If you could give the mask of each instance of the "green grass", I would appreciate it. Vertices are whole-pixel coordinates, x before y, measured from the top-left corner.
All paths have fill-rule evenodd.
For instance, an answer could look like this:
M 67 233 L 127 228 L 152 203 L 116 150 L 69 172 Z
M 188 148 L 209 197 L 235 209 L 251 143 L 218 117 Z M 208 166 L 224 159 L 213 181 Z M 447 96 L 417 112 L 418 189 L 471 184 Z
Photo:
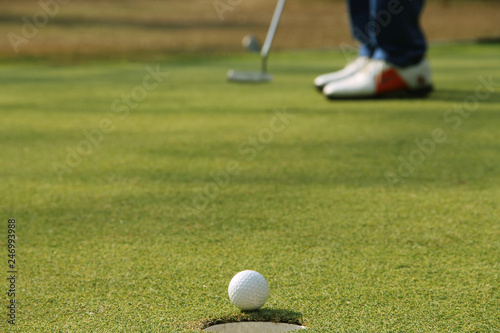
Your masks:
M 263 85 L 237 85 L 224 82 L 226 69 L 258 69 L 258 56 L 179 60 L 169 59 L 157 63 L 103 62 L 59 66 L 55 64 L 25 61 L 0 64 L 0 174 L 3 274 L 7 276 L 6 219 L 17 219 L 17 329 L 7 324 L 3 313 L 0 331 L 45 332 L 197 332 L 205 323 L 255 319 L 302 322 L 313 332 L 496 332 L 500 331 L 499 298 L 500 181 L 498 129 L 500 125 L 500 84 L 465 117 L 444 120 L 446 111 L 474 96 L 481 76 L 500 83 L 499 45 L 435 45 L 430 54 L 437 90 L 428 100 L 327 101 L 312 89 L 311 82 L 315 75 L 343 65 L 346 59 L 338 53 L 306 52 L 273 54 L 269 62 L 276 81 Z M 235 272 L 253 268 L 267 277 L 272 295 L 262 311 L 242 315 L 227 299 L 227 285 Z M 112 111 L 113 102 L 142 84 L 148 66 L 158 66 L 170 75 L 125 117 Z M 96 129 L 105 118 L 113 125 L 90 154 L 73 159 L 71 173 L 56 175 L 53 164 L 66 165 L 67 150 L 86 149 L 84 131 Z M 414 140 L 429 140 L 437 128 L 447 137 L 407 177 L 398 174 L 399 156 L 407 160 L 418 148 Z M 268 129 L 277 109 L 293 116 L 286 125 L 271 133 Z M 218 188 L 212 174 L 225 172 L 228 163 L 238 166 Z M 249 142 L 260 134 L 268 142 L 250 150 Z M 398 175 L 402 182 L 392 185 L 386 178 L 387 171 Z M 7 294 L 2 293 L 2 312 L 6 314 Z M 204 189 L 212 190 L 210 198 L 203 194 Z

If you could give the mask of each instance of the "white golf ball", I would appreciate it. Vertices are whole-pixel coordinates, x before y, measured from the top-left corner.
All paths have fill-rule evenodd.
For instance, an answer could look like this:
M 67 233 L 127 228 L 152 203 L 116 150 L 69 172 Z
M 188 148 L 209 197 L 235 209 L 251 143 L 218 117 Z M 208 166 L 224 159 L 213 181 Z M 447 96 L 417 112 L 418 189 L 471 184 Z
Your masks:
M 261 46 L 259 40 L 253 35 L 248 35 L 243 38 L 242 43 L 243 47 L 248 51 L 253 52 L 260 52 L 261 48 Z
M 258 272 L 250 270 L 246 270 L 236 274 L 232 279 L 229 285 L 228 290 L 230 300 L 238 309 L 245 311 L 250 311 L 259 309 L 265 304 L 269 296 L 269 287 L 265 278 Z

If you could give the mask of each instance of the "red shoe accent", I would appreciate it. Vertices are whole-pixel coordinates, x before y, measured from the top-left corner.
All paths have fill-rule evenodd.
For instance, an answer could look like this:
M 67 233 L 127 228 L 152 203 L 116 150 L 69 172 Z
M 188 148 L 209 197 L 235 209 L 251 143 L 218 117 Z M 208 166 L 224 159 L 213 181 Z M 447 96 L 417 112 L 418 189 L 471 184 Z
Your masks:
M 376 77 L 376 94 L 382 94 L 395 91 L 400 91 L 408 89 L 409 87 L 406 82 L 402 79 L 398 73 L 393 67 L 389 69 L 384 71 Z

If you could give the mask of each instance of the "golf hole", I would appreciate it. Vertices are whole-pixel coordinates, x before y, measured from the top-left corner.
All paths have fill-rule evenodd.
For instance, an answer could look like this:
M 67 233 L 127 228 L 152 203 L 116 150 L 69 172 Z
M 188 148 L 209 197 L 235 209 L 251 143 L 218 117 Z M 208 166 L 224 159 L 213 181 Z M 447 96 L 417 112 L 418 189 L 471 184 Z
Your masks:
M 297 325 L 285 323 L 258 322 L 240 322 L 238 323 L 234 323 L 220 324 L 208 327 L 203 331 L 210 332 L 239 333 L 275 333 L 288 332 L 298 330 L 302 330 L 306 327 Z

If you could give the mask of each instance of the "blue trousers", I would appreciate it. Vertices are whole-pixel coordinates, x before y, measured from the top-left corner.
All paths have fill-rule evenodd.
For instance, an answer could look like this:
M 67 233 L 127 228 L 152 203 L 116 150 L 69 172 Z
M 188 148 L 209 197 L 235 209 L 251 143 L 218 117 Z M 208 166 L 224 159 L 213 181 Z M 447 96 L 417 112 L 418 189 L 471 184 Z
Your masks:
M 427 50 L 427 45 L 425 37 L 419 25 L 419 20 L 424 4 L 424 0 L 348 0 L 348 7 L 351 20 L 352 33 L 355 39 L 361 43 L 359 55 L 366 56 L 376 59 L 382 59 L 399 66 L 403 67 L 415 64 L 422 60 Z

